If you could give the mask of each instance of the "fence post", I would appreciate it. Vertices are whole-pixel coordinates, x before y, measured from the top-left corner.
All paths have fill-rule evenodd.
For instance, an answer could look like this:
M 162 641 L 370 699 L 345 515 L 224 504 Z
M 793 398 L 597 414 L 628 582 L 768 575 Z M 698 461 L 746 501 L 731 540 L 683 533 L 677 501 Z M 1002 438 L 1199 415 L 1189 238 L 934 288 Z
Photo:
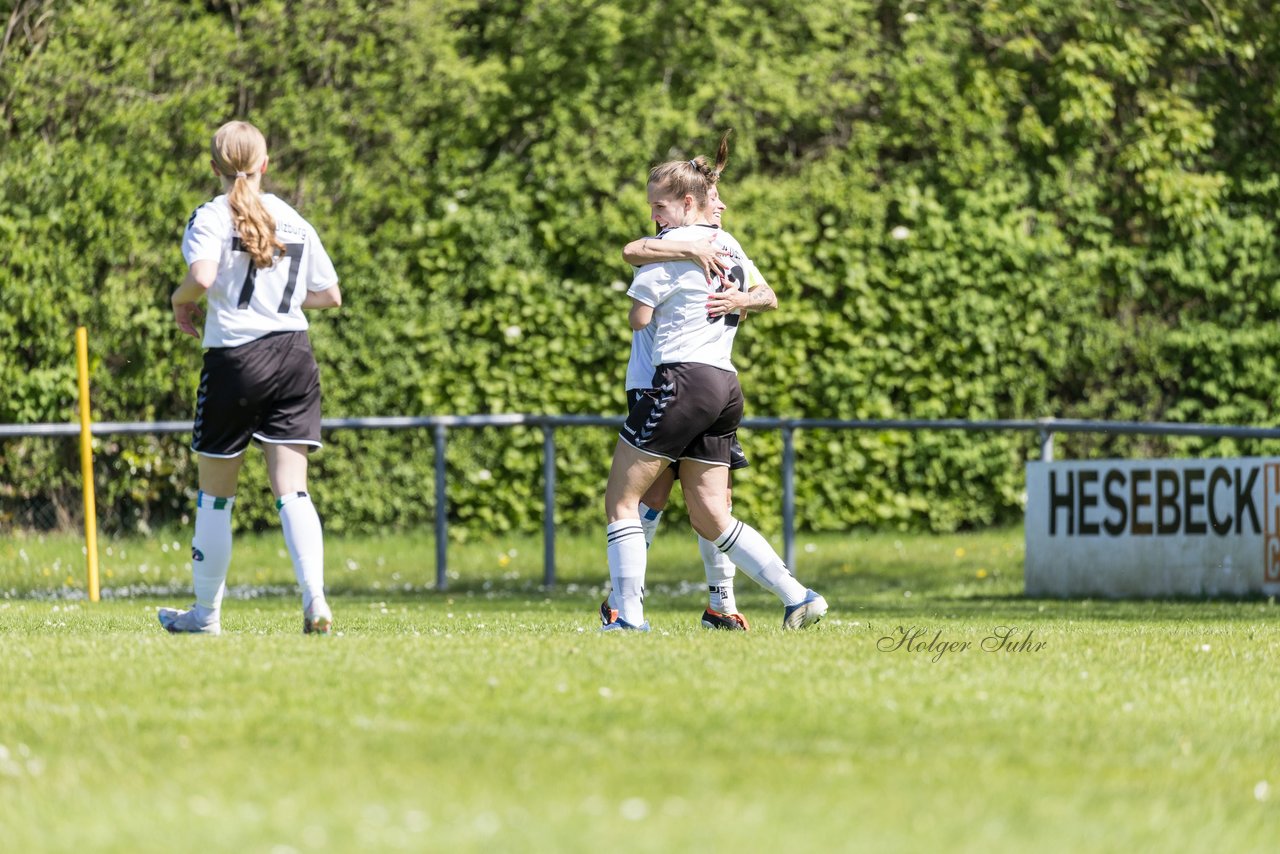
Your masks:
M 90 417 L 87 329 L 80 325 L 75 332 L 78 381 L 80 428 L 80 445 L 86 550 L 88 598 L 92 602 L 98 602 L 100 597 L 98 559 L 96 537 L 96 507 L 92 461 L 92 439 Z
M 544 486 L 543 492 L 544 584 L 546 588 L 554 587 L 556 580 L 555 551 L 555 507 L 556 467 L 555 462 L 556 448 L 553 425 L 543 424 L 543 449 L 544 457 L 543 464 Z
M 795 454 L 793 428 L 784 425 L 781 429 L 783 441 L 783 463 L 782 468 L 783 490 L 783 505 L 784 563 L 794 572 L 795 564 Z
M 435 458 L 435 492 L 436 496 L 435 519 L 436 561 L 436 590 L 444 591 L 447 587 L 447 505 L 446 482 L 446 427 L 442 424 L 436 424 L 434 430 Z
M 1054 458 L 1054 437 L 1053 432 L 1047 429 L 1041 429 L 1038 434 L 1040 446 L 1040 460 L 1043 462 L 1052 462 Z

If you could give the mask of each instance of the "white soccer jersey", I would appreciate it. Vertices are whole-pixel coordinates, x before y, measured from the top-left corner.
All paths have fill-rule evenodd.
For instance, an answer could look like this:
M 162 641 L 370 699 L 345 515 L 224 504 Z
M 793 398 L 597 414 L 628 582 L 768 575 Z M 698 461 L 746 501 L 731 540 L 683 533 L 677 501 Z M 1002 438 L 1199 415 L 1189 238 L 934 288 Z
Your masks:
M 652 330 L 652 346 L 649 364 L 645 366 L 640 352 L 641 338 L 633 339 L 632 361 L 628 367 L 627 388 L 651 386 L 654 368 L 662 364 L 688 362 L 707 364 L 726 370 L 735 371 L 731 359 L 732 346 L 740 318 L 736 313 L 711 319 L 706 312 L 706 298 L 720 283 L 708 284 L 705 275 L 697 264 L 686 260 L 649 264 L 636 271 L 628 296 L 654 308 L 653 319 L 645 331 Z M 744 291 L 763 280 L 736 240 L 726 232 L 709 225 L 693 225 L 664 230 L 658 237 L 675 240 L 705 239 L 709 229 L 714 230 L 717 249 L 728 254 L 728 273 L 731 283 Z M 646 366 L 649 373 L 640 386 L 632 386 L 632 379 L 637 379 Z
M 338 283 L 337 273 L 314 228 L 288 204 L 272 194 L 261 194 L 261 200 L 276 222 L 276 236 L 287 248 L 270 268 L 257 269 L 236 234 L 226 194 L 198 207 L 189 220 L 183 237 L 182 252 L 188 265 L 200 260 L 213 260 L 219 265 L 216 279 L 208 291 L 203 347 L 236 347 L 273 332 L 306 330 L 308 326 L 301 305 L 308 291 L 322 291 Z

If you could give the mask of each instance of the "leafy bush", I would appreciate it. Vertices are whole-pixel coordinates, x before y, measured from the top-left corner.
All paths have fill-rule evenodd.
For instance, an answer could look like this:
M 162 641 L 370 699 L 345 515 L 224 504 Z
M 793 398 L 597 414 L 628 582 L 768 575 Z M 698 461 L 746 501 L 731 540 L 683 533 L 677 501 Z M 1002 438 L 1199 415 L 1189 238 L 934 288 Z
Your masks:
M 268 184 L 315 222 L 343 277 L 345 307 L 312 321 L 328 416 L 495 412 L 620 413 L 627 344 L 620 245 L 648 229 L 643 176 L 655 161 L 710 152 L 722 128 L 734 127 L 725 220 L 780 293 L 780 311 L 750 319 L 738 340 L 748 414 L 873 419 L 1079 417 L 1267 424 L 1278 379 L 1280 275 L 1274 226 L 1280 25 L 1260 2 L 1110 4 L 1077 0 L 789 3 L 508 0 L 151 3 L 16 1 L 0 57 L 0 422 L 71 421 L 75 402 L 71 329 L 90 327 L 94 418 L 126 421 L 191 417 L 199 349 L 173 329 L 166 298 L 183 273 L 178 243 L 188 212 L 218 189 L 207 168 L 207 137 L 223 120 L 245 117 L 266 130 L 273 158 Z M 951 529 L 1016 519 L 1030 435 L 812 432 L 798 435 L 800 522 L 813 530 L 882 527 Z M 336 433 L 315 466 L 329 528 L 364 531 L 429 524 L 434 502 L 430 435 Z M 536 529 L 541 509 L 541 437 L 537 430 L 451 432 L 450 511 L 459 531 Z M 129 524 L 180 517 L 194 483 L 182 440 L 128 439 L 98 445 L 116 461 L 100 484 L 99 507 Z M 0 456 L 0 515 L 39 497 L 75 516 L 75 457 L 40 440 L 10 440 Z M 557 519 L 574 528 L 597 526 L 612 437 L 605 429 L 562 431 Z M 757 432 L 747 446 L 758 467 L 739 481 L 734 500 L 746 519 L 776 518 L 778 436 Z M 1250 452 L 1250 444 L 1075 435 L 1058 443 L 1071 454 Z M 269 502 L 241 502 L 238 525 L 276 525 Z

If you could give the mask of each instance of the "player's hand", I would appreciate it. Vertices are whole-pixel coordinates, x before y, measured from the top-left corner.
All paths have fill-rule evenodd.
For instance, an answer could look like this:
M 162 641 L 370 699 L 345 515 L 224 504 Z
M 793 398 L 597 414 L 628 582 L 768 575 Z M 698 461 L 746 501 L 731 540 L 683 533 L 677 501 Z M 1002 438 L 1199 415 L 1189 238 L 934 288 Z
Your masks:
M 193 302 L 173 303 L 174 318 L 180 331 L 193 337 L 200 337 L 200 331 L 196 329 L 195 323 L 203 314 L 202 310 L 198 304 Z
M 718 279 L 723 283 L 722 288 L 709 293 L 707 300 L 707 312 L 710 317 L 718 317 L 744 309 L 747 304 L 748 294 L 740 290 L 722 276 Z
M 715 235 L 702 239 L 693 241 L 690 251 L 691 259 L 701 267 L 709 282 L 713 282 L 717 278 L 722 277 L 727 268 L 721 256 L 727 254 L 719 251 L 715 245 Z

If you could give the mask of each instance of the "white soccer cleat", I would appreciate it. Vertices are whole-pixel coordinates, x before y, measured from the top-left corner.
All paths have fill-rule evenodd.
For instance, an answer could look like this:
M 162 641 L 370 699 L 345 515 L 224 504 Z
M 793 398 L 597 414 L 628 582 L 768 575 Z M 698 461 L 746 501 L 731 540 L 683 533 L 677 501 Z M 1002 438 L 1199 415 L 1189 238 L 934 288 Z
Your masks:
M 219 615 L 215 612 L 211 612 L 203 617 L 199 615 L 197 606 L 193 604 L 190 610 L 182 610 L 171 608 L 159 608 L 157 615 L 160 624 L 170 633 L 183 633 L 217 635 L 221 632 Z
M 828 607 L 826 600 L 813 590 L 809 589 L 803 601 L 795 605 L 786 607 L 784 613 L 783 630 L 796 630 L 805 628 L 817 622 L 826 614 Z
M 304 634 L 314 634 L 327 635 L 331 633 L 333 618 L 331 611 L 324 599 L 317 599 L 312 602 L 311 606 L 304 611 L 304 623 L 303 630 Z

